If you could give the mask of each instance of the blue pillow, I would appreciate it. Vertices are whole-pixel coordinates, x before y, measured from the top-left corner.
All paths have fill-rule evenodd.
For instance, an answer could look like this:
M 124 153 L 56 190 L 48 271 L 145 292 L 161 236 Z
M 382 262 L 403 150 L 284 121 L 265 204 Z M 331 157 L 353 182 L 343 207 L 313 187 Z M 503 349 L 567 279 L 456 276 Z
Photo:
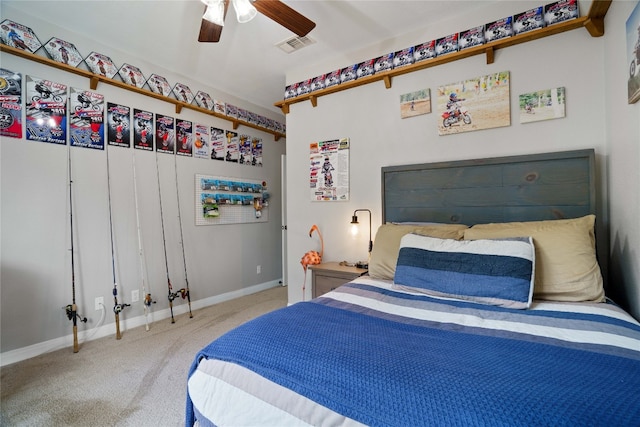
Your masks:
M 519 309 L 527 309 L 531 304 L 534 284 L 535 258 L 533 239 L 529 237 L 494 240 L 475 240 L 463 241 L 436 238 L 414 234 L 407 234 L 401 240 L 400 249 L 394 279 L 394 287 L 431 295 L 461 299 L 487 304 Z

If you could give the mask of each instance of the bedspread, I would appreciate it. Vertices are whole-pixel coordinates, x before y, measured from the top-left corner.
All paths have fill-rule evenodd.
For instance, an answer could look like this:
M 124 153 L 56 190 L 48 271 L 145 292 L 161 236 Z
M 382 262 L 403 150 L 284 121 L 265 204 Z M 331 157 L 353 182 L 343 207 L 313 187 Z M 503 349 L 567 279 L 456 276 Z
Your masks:
M 189 375 L 192 379 L 202 359 L 216 360 L 251 371 L 265 381 L 273 383 L 348 419 L 367 425 L 618 425 L 636 425 L 640 419 L 640 325 L 613 304 L 534 303 L 530 310 L 518 310 L 425 296 L 391 289 L 389 282 L 361 278 L 312 301 L 299 303 L 270 313 L 240 326 L 211 343 L 196 356 Z M 188 390 L 186 425 L 193 425 L 196 412 L 202 418 L 202 408 L 192 408 L 192 390 Z M 210 404 L 224 405 L 224 396 L 211 396 Z M 292 414 L 308 424 L 317 424 L 301 415 Z

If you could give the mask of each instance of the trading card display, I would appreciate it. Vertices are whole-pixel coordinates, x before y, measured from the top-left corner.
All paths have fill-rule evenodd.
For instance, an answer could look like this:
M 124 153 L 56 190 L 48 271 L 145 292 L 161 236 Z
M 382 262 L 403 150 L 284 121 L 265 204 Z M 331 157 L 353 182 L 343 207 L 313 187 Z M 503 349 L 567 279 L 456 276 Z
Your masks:
M 298 83 L 294 83 L 296 84 L 287 85 L 285 88 L 284 99 L 289 99 L 297 96 L 297 89 Z
M 7 19 L 5 19 L 0 24 L 0 39 L 3 44 L 33 53 L 39 50 L 42 45 L 31 28 Z
M 568 20 L 577 18 L 579 15 L 577 0 L 562 0 L 548 4 L 544 6 L 544 19 L 545 25 L 551 25 Z
M 0 135 L 16 138 L 22 138 L 22 74 L 0 68 Z
M 409 47 L 411 48 L 406 48 L 395 52 L 393 60 L 393 67 L 395 68 L 403 66 L 412 64 L 414 61 L 414 47 Z
M 326 75 L 325 82 L 325 88 L 327 88 L 340 84 L 340 82 L 341 70 L 334 70 Z
M 168 96 L 171 92 L 171 88 L 166 78 L 162 76 L 155 74 L 151 74 L 149 78 L 146 83 L 151 91 L 155 93 L 160 94 L 164 96 Z
M 353 80 L 355 80 L 357 77 L 358 64 L 355 64 L 348 67 L 346 67 L 341 70 L 340 77 L 340 83 L 344 83 Z
M 214 106 L 214 112 L 226 115 L 226 103 L 223 101 L 216 99 L 213 100 Z
M 432 41 L 420 44 L 413 47 L 413 53 L 414 63 L 419 62 L 423 60 L 429 59 L 437 56 L 436 47 L 436 41 L 432 39 Z
M 214 108 L 214 103 L 211 97 L 208 93 L 202 91 L 198 91 L 195 96 L 194 100 L 196 103 L 196 105 L 202 108 L 209 110 L 213 110 Z
M 484 26 L 478 26 L 459 33 L 459 38 L 458 42 L 460 50 L 484 44 L 485 43 Z
M 512 22 L 512 17 L 507 17 L 485 24 L 485 39 L 487 43 L 492 41 L 501 39 L 511 37 L 513 33 Z
M 92 52 L 85 58 L 85 62 L 90 70 L 95 74 L 99 74 L 108 78 L 113 78 L 117 74 L 118 70 L 111 58 L 105 55 L 96 52 Z
M 226 114 L 228 117 L 237 118 L 238 118 L 238 107 L 234 105 L 230 104 L 226 104 Z
M 66 85 L 35 77 L 30 76 L 26 76 L 26 96 L 27 100 L 26 119 L 26 139 L 31 140 L 59 144 L 66 144 L 67 126 L 67 105 L 68 91 Z
M 297 94 L 298 96 L 306 94 L 310 92 L 311 91 L 311 87 L 312 79 L 308 79 L 299 83 L 297 89 Z
M 148 151 L 152 151 L 154 146 L 153 118 L 153 114 L 154 113 L 134 108 L 133 113 L 134 139 L 134 148 Z
M 156 152 L 160 152 L 170 154 L 174 154 L 175 150 L 175 141 L 174 118 L 166 115 L 156 114 L 155 119 L 155 130 Z
M 316 77 L 312 79 L 311 86 L 311 90 L 312 92 L 318 90 L 324 89 L 325 87 L 325 82 L 327 74 L 320 74 L 322 75 Z
M 520 13 L 513 15 L 513 26 L 514 34 L 519 34 L 523 33 L 544 27 L 543 11 L 543 7 L 542 6 Z
M 107 105 L 107 138 L 108 144 L 123 147 L 130 147 L 131 141 L 131 132 L 130 111 L 130 107 L 108 102 Z
M 358 66 L 356 73 L 357 78 L 365 77 L 374 74 L 374 59 L 369 59 L 369 60 L 359 63 Z
M 178 100 L 183 102 L 189 104 L 194 100 L 194 96 L 191 90 L 187 85 L 180 83 L 176 83 L 173 89 L 174 94 Z
M 76 67 L 83 61 L 83 57 L 77 49 L 74 44 L 68 42 L 53 36 L 44 46 L 45 50 L 51 59 L 57 62 Z
M 70 123 L 69 127 L 70 141 L 71 145 L 80 147 L 104 150 L 104 96 L 95 92 L 74 88 L 70 88 Z
M 132 65 L 124 63 L 118 72 L 123 81 L 128 84 L 140 88 L 144 87 L 145 82 L 145 78 L 140 69 Z
M 374 72 L 376 73 L 388 70 L 393 68 L 393 63 L 394 53 L 390 53 L 379 57 L 375 59 L 374 64 Z

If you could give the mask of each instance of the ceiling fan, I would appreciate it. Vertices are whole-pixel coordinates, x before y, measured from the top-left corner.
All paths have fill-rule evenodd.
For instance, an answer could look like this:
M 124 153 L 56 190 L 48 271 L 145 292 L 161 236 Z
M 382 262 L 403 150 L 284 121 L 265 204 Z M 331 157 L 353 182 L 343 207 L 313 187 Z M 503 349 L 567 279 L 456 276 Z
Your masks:
M 236 11 L 238 21 L 242 23 L 250 21 L 259 12 L 301 37 L 309 33 L 316 25 L 315 23 L 288 6 L 279 0 L 231 0 Z M 220 38 L 230 0 L 201 0 L 206 6 L 202 21 L 198 39 L 199 42 L 218 42 Z

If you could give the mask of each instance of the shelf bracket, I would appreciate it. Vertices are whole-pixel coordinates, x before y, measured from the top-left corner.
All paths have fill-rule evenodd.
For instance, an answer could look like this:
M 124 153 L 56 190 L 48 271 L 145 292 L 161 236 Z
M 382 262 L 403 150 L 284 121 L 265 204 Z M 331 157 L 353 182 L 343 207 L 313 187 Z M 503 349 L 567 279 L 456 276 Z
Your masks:
M 590 18 L 585 21 L 584 26 L 592 37 L 600 37 L 604 35 L 604 19 L 594 18 Z
M 180 114 L 182 110 L 182 105 L 178 104 L 176 104 L 175 107 L 176 114 Z
M 317 96 L 311 95 L 310 97 L 310 101 L 313 107 L 317 107 Z
M 233 130 L 237 130 L 239 126 L 239 122 L 235 120 L 233 121 L 232 122 Z
M 385 75 L 383 78 L 383 79 L 385 86 L 386 89 L 390 89 L 392 85 L 391 81 L 391 77 L 389 75 Z
M 280 137 L 280 135 L 278 135 L 274 134 L 274 140 L 275 142 L 279 141 Z
M 485 49 L 486 57 L 486 62 L 487 64 L 491 64 L 494 63 L 495 57 L 495 51 L 493 47 L 488 47 L 490 48 Z
M 285 115 L 289 113 L 290 110 L 289 105 L 288 103 L 285 103 L 280 106 L 281 110 Z
M 96 90 L 98 85 L 99 79 L 96 77 L 94 76 L 90 78 L 90 89 L 92 90 Z

